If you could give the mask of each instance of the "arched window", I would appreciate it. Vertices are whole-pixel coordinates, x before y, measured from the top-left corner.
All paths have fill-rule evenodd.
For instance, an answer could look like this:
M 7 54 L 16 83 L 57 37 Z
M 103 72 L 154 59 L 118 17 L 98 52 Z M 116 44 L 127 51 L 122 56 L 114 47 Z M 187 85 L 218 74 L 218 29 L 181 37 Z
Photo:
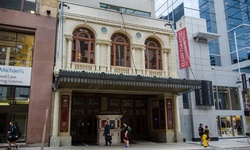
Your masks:
M 77 28 L 73 33 L 72 53 L 72 62 L 78 62 L 94 64 L 95 62 L 95 38 L 93 32 L 90 31 L 90 30 L 83 28 Z
M 131 66 L 130 51 L 130 45 L 129 40 L 125 35 L 121 34 L 114 34 L 111 38 L 112 42 L 111 55 L 111 65 L 114 66 L 120 66 L 129 67 Z
M 150 38 L 148 38 L 145 43 L 146 47 L 145 54 L 145 68 L 148 69 L 154 69 L 161 70 L 162 68 L 162 59 L 161 48 L 159 42 L 154 39 Z

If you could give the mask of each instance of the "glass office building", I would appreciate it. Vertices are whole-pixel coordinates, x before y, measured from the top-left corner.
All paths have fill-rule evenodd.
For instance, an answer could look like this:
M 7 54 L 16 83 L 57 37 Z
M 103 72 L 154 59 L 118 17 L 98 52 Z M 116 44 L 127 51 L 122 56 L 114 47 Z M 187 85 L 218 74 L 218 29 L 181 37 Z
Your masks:
M 191 102 L 195 99 L 193 95 L 183 95 L 180 99 L 182 102 L 180 107 L 183 107 L 181 121 L 183 122 L 181 128 L 186 130 L 187 127 L 194 132 L 183 132 L 183 137 L 189 140 L 193 140 L 197 139 L 197 133 L 198 123 L 194 121 L 186 122 L 185 118 L 186 116 L 193 120 L 197 119 L 202 123 L 211 126 L 217 126 L 211 132 L 215 139 L 215 133 L 218 138 L 235 137 L 240 137 L 244 136 L 244 133 L 250 131 L 250 129 L 247 124 L 250 122 L 249 115 L 249 83 L 245 82 L 250 78 L 250 68 L 249 64 L 250 54 L 250 14 L 250 0 L 194 0 L 190 1 L 178 0 L 155 0 L 156 6 L 156 17 L 163 19 L 173 21 L 176 32 L 181 28 L 180 25 L 183 24 L 182 19 L 187 17 L 194 21 L 195 19 L 199 23 L 191 22 L 185 22 L 185 24 L 189 34 L 195 30 L 194 28 L 203 28 L 199 21 L 205 21 L 206 27 L 206 32 L 209 34 L 215 34 L 219 35 L 219 38 L 213 38 L 207 41 L 206 46 L 209 52 L 205 54 L 206 50 L 205 50 L 198 56 L 197 46 L 200 49 L 204 48 L 204 44 L 201 44 L 194 40 L 195 37 L 189 37 L 189 48 L 191 55 L 191 67 L 185 70 L 179 70 L 179 77 L 184 77 L 197 78 L 203 80 L 211 80 L 213 85 L 213 91 L 214 106 L 210 107 L 201 107 Z M 203 58 L 208 58 L 209 62 L 207 65 L 203 66 L 198 63 L 206 59 Z M 192 72 L 190 76 L 187 75 L 187 72 Z M 204 112 L 205 116 L 198 115 L 203 113 Z

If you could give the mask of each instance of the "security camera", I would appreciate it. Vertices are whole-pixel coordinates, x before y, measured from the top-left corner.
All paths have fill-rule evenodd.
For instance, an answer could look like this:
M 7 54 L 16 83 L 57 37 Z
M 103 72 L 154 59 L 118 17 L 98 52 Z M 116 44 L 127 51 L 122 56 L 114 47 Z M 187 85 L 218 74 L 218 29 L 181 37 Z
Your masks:
M 170 26 L 174 25 L 173 24 L 171 21 L 167 21 L 164 25 L 165 26 L 169 25 Z

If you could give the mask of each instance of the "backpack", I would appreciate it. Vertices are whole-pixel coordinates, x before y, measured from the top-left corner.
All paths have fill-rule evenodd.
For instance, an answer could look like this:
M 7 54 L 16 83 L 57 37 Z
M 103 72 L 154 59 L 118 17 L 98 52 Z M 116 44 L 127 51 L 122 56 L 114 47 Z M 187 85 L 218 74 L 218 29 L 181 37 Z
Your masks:
M 129 133 L 133 130 L 132 129 L 129 125 L 128 127 L 128 131 Z

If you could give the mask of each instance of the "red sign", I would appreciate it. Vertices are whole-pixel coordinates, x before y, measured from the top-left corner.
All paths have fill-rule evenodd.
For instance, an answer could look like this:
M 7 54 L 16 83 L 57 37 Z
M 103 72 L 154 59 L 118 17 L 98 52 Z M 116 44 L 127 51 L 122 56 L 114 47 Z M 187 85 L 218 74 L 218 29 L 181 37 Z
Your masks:
M 171 99 L 167 99 L 166 101 L 167 113 L 167 121 L 168 129 L 173 129 L 173 113 L 172 104 L 172 100 Z
M 188 38 L 186 28 L 182 28 L 181 30 L 177 31 L 177 39 L 178 45 L 179 61 L 179 65 L 180 69 L 186 68 L 190 67 L 190 56 L 188 42 Z
M 68 127 L 69 111 L 69 96 L 67 95 L 63 95 L 61 101 L 61 121 L 60 132 L 68 132 Z

